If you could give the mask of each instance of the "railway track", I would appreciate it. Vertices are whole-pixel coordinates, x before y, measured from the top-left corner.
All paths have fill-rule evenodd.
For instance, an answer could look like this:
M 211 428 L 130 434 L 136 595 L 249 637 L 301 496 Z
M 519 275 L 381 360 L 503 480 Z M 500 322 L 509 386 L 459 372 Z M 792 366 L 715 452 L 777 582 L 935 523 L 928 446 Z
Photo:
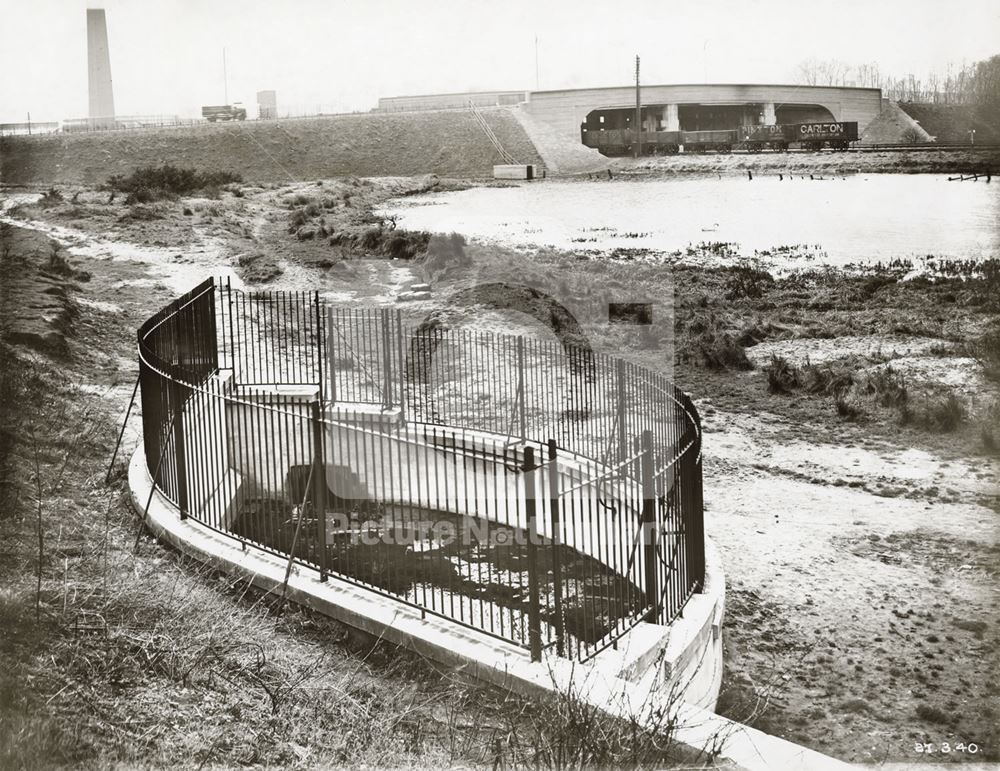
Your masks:
M 920 151 L 925 152 L 946 151 L 996 152 L 1000 150 L 1000 144 L 981 145 L 955 144 L 916 144 L 910 145 L 882 144 L 863 145 L 850 148 L 845 152 L 874 152 L 897 151 Z
M 824 149 L 818 150 L 791 148 L 780 152 L 769 150 L 758 152 L 752 152 L 744 149 L 734 148 L 727 153 L 733 155 L 806 154 L 858 154 L 878 152 L 929 152 L 962 151 L 980 153 L 1000 153 L 1000 144 L 970 146 L 966 145 L 882 145 L 867 145 L 852 147 L 845 150 Z M 689 155 L 703 155 L 705 152 L 690 152 Z

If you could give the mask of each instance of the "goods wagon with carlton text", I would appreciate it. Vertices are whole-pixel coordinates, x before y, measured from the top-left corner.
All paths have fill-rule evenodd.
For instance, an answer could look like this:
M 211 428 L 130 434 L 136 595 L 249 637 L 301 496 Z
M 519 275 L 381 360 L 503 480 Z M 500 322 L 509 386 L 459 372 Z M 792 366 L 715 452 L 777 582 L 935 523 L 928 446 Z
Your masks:
M 710 152 L 727 153 L 737 149 L 753 153 L 769 150 L 781 152 L 791 149 L 817 151 L 825 149 L 846 150 L 858 139 L 858 124 L 854 122 L 819 122 L 813 123 L 746 126 L 735 129 L 696 131 L 643 131 L 641 135 L 643 155 L 658 155 L 682 152 Z M 581 126 L 582 143 L 607 155 L 633 155 L 637 132 L 631 129 L 588 130 Z

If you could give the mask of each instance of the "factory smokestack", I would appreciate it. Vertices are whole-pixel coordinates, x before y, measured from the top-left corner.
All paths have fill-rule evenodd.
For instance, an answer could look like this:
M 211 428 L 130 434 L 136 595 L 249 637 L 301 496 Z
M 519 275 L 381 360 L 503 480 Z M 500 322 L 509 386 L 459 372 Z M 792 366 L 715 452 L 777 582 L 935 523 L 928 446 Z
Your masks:
M 87 9 L 88 75 L 89 118 L 92 125 L 113 126 L 115 113 L 107 32 L 106 18 L 104 9 Z

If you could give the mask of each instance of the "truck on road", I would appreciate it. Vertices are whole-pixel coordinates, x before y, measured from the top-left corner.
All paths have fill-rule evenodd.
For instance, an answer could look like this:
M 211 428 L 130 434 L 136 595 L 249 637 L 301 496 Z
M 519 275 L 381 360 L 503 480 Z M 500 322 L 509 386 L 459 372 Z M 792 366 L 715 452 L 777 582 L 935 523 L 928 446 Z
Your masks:
M 202 106 L 202 115 L 210 122 L 214 122 L 218 120 L 226 121 L 233 120 L 245 120 L 247 116 L 247 112 L 242 103 L 237 102 L 230 105 L 224 105 Z

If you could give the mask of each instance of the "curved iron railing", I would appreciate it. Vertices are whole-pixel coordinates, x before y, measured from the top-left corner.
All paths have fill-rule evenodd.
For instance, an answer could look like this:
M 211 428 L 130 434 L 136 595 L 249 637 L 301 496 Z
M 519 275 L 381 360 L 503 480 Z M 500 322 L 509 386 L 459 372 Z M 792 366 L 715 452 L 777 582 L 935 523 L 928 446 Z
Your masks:
M 399 311 L 345 309 L 329 305 L 315 292 L 242 292 L 210 279 L 156 313 L 138 330 L 145 459 L 155 486 L 180 512 L 219 532 L 347 581 L 527 648 L 536 660 L 549 645 L 563 655 L 587 660 L 642 622 L 669 624 L 705 581 L 700 422 L 690 398 L 660 374 L 576 344 L 520 338 L 405 319 Z

